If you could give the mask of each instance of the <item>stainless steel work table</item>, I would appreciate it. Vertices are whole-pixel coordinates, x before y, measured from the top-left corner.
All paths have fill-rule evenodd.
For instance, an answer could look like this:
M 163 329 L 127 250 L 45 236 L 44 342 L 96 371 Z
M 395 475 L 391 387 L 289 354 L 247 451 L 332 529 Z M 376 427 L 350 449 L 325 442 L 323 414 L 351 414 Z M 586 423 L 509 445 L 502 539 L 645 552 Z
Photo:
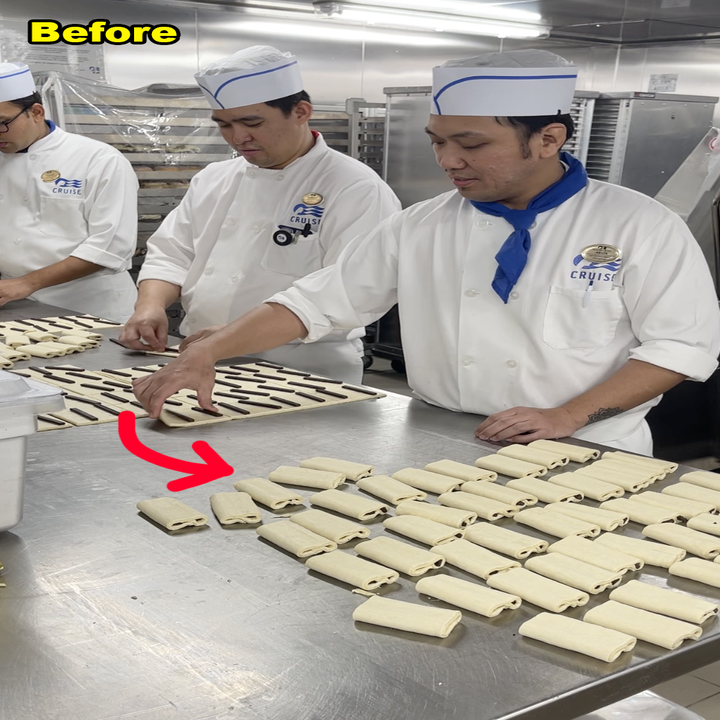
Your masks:
M 518 637 L 518 625 L 539 611 L 530 604 L 491 620 L 464 611 L 462 624 L 443 640 L 353 623 L 351 613 L 364 599 L 342 584 L 307 571 L 301 561 L 258 538 L 253 527 L 221 528 L 213 517 L 207 529 L 169 534 L 137 514 L 137 500 L 167 494 L 165 483 L 180 475 L 151 465 L 129 454 L 118 441 L 117 423 L 39 433 L 29 439 L 24 521 L 11 532 L 0 533 L 0 558 L 6 567 L 0 597 L 0 719 L 5 720 L 195 719 L 290 720 L 567 720 L 714 661 L 720 656 L 720 630 L 711 622 L 700 640 L 671 653 L 640 641 L 633 653 L 608 664 Z M 371 462 L 380 474 L 446 457 L 468 463 L 493 449 L 472 437 L 479 418 L 445 411 L 393 394 L 385 399 L 185 430 L 171 430 L 149 420 L 137 421 L 140 440 L 159 452 L 196 461 L 190 444 L 204 438 L 237 470 L 235 476 L 180 493 L 181 500 L 207 513 L 210 493 L 231 490 L 233 480 L 259 475 L 317 454 Z M 159 358 L 130 356 L 109 342 L 99 349 L 64 359 L 92 369 L 154 363 Z M 1 320 L 50 314 L 32 303 L 19 303 L 0 311 Z M 720 591 L 673 577 L 667 585 L 718 600 Z M 394 598 L 422 603 L 410 578 L 385 591 Z M 591 600 L 589 607 L 607 599 L 605 592 Z M 649 569 L 650 576 L 667 577 L 667 572 Z M 565 613 L 580 618 L 587 607 Z M 453 567 L 449 574 L 471 579 Z M 380 522 L 373 524 L 373 536 L 382 530 Z M 265 521 L 274 515 L 263 508 Z

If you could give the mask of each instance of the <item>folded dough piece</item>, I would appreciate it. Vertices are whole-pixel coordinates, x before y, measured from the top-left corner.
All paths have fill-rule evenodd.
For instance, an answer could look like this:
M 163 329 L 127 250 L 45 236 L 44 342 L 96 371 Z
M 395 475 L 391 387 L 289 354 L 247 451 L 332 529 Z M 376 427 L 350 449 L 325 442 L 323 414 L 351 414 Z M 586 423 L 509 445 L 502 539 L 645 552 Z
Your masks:
M 441 568 L 445 563 L 445 559 L 442 555 L 412 546 L 401 541 L 381 536 L 358 544 L 354 548 L 359 555 L 411 576 L 420 576 L 431 570 Z
M 683 559 L 686 554 L 684 550 L 646 540 L 608 533 L 604 533 L 594 541 L 594 544 L 600 545 L 617 550 L 641 561 L 645 564 L 658 567 L 668 568 L 673 564 Z
M 460 491 L 458 492 L 450 492 L 441 494 L 438 499 L 441 504 L 450 507 L 463 509 L 477 514 L 477 516 L 487 520 L 497 520 L 503 517 L 512 517 L 518 510 L 518 506 L 502 502 L 470 493 Z
M 691 529 L 710 534 L 720 536 L 720 516 L 713 514 L 708 513 L 698 515 L 688 520 L 687 526 Z
M 459 538 L 463 538 L 465 530 L 454 528 L 425 518 L 407 515 L 408 516 L 392 517 L 383 521 L 383 525 L 388 529 L 416 540 L 427 545 L 434 546 L 443 544 Z
M 593 507 L 576 503 L 553 503 L 546 506 L 546 509 L 576 518 L 597 525 L 601 530 L 608 531 L 612 531 L 622 526 L 626 525 L 629 520 L 628 516 L 625 514 L 605 509 Z
M 29 330 L 24 333 L 30 340 L 38 343 L 40 342 L 53 341 L 57 339 L 57 336 L 49 332 L 40 331 L 36 330 Z
M 583 467 L 574 472 L 575 475 L 584 476 L 594 478 L 613 485 L 621 487 L 624 491 L 633 493 L 645 488 L 652 483 L 645 475 L 639 476 L 633 473 L 627 473 L 620 469 L 615 465 L 609 466 L 607 465 L 600 467 L 600 461 Z
M 290 505 L 301 505 L 305 502 L 303 497 L 291 491 L 264 478 L 251 478 L 235 482 L 234 486 L 237 491 L 249 494 L 253 500 L 262 504 L 274 510 L 278 510 Z
M 354 539 L 369 537 L 370 529 L 344 518 L 339 518 L 329 513 L 312 509 L 304 512 L 293 514 L 289 520 L 303 527 L 334 542 L 338 545 L 342 545 Z
M 642 502 L 661 508 L 677 511 L 682 519 L 687 520 L 699 514 L 717 512 L 713 504 L 710 503 L 669 496 L 661 493 L 649 491 L 645 491 L 634 496 L 633 499 Z
M 514 505 L 521 508 L 534 505 L 538 502 L 538 498 L 529 493 L 518 490 L 494 483 L 482 482 L 467 482 L 462 485 L 461 490 L 463 492 L 488 498 L 498 501 L 505 504 Z
M 300 467 L 336 473 L 342 473 L 347 480 L 355 481 L 373 475 L 374 467 L 371 465 L 348 461 L 325 457 L 314 457 L 300 462 Z
M 568 464 L 569 460 L 568 456 L 560 452 L 518 444 L 513 444 L 502 448 L 497 451 L 498 454 L 536 464 L 541 465 L 549 469 L 554 469 Z
M 622 581 L 622 573 L 614 573 L 608 570 L 559 553 L 551 553 L 530 558 L 526 561 L 525 568 L 549 578 L 591 594 L 597 594 L 617 585 Z
M 531 508 L 519 512 L 515 517 L 516 522 L 527 525 L 547 534 L 562 538 L 574 535 L 585 537 L 593 537 L 599 535 L 600 529 L 597 525 L 548 510 L 544 508 Z
M 581 653 L 605 662 L 613 662 L 624 652 L 629 652 L 635 647 L 636 638 L 631 635 L 563 616 L 549 613 L 540 613 L 521 625 L 518 631 L 520 635 L 568 650 Z
M 336 488 L 345 481 L 345 474 L 338 472 L 331 472 L 314 469 L 294 467 L 290 466 L 281 466 L 269 473 L 268 478 L 271 482 L 314 488 L 323 490 Z
M 645 563 L 640 559 L 632 555 L 605 545 L 599 545 L 586 539 L 577 537 L 568 537 L 549 545 L 548 553 L 559 553 L 608 570 L 613 573 L 620 574 L 641 569 Z
M 405 468 L 393 474 L 392 478 L 406 484 L 424 491 L 436 494 L 440 494 L 458 489 L 462 483 L 460 479 L 437 473 L 413 468 Z
M 71 352 L 67 349 L 61 351 L 52 347 L 46 347 L 42 344 L 28 345 L 16 345 L 9 345 L 21 353 L 35 357 L 48 358 L 61 357 Z M 10 344 L 7 338 L 5 343 Z M 68 348 L 69 346 L 64 347 Z
M 501 455 L 495 454 L 478 458 L 475 462 L 475 466 L 493 471 L 500 474 L 515 478 L 519 478 L 531 476 L 536 477 L 547 474 L 547 469 L 545 466 Z
M 311 495 L 309 499 L 311 504 L 331 510 L 358 520 L 365 521 L 386 514 L 388 510 L 387 505 L 376 501 L 346 492 L 334 489 L 330 489 Z
M 35 347 L 41 346 L 49 348 L 53 348 L 60 351 L 64 349 L 66 352 L 66 354 L 77 352 L 84 352 L 86 348 L 79 345 L 62 343 L 53 341 L 44 341 L 36 344 Z
M 445 459 L 440 461 L 432 462 L 425 466 L 425 470 L 460 479 L 467 482 L 472 481 L 494 482 L 497 478 L 497 473 L 470 465 L 465 464 L 450 460 Z
M 679 479 L 680 483 L 685 482 L 719 492 L 720 492 L 720 475 L 714 472 L 702 471 L 693 471 L 682 475 Z M 0 348 L 0 353 L 2 352 L 2 348 Z
M 589 595 L 581 591 L 522 568 L 513 568 L 513 569 L 488 576 L 486 581 L 489 586 L 518 596 L 522 599 L 552 612 L 560 613 L 571 607 L 584 606 L 589 600 Z
M 488 523 L 476 523 L 465 530 L 465 538 L 473 543 L 518 559 L 524 559 L 535 553 L 544 553 L 548 547 L 548 542 L 503 527 L 499 527 Z
M 514 489 L 532 494 L 544 503 L 567 502 L 579 502 L 583 500 L 583 494 L 579 491 L 568 488 L 532 477 L 526 477 L 508 481 L 507 486 Z
M 269 524 L 261 526 L 255 529 L 259 535 L 270 542 L 301 558 L 321 553 L 337 550 L 337 544 L 299 525 L 288 520 L 280 520 Z
M 645 526 L 642 531 L 644 535 L 651 538 L 675 547 L 679 547 L 695 555 L 708 559 L 712 559 L 720 555 L 720 538 L 680 525 L 668 524 L 664 523 Z
M 648 467 L 666 474 L 674 472 L 678 469 L 678 464 L 674 462 L 661 459 L 627 453 L 622 451 L 605 451 L 602 456 L 604 458 L 612 458 L 620 461 L 638 465 L 644 467 Z
M 601 503 L 600 508 L 613 510 L 627 515 L 631 521 L 644 525 L 663 523 L 672 523 L 679 522 L 680 516 L 679 512 L 674 511 L 662 508 L 632 499 L 626 498 L 617 498 Z
M 384 585 L 396 582 L 399 576 L 397 572 L 391 569 L 363 559 L 346 552 L 337 550 L 307 558 L 305 565 L 310 569 L 364 590 L 374 590 Z
M 5 345 L 11 348 L 16 349 L 22 346 L 27 346 L 31 344 L 28 342 L 29 338 L 24 333 L 20 333 L 4 330 L 0 334 L 2 337 Z
M 169 530 L 176 530 L 191 526 L 201 526 L 207 524 L 208 517 L 173 497 L 162 497 L 138 502 L 136 506 L 138 510 L 160 525 Z
M 477 514 L 474 512 L 453 507 L 444 507 L 424 502 L 414 501 L 408 501 L 397 504 L 396 512 L 397 516 L 406 515 L 412 515 L 426 518 L 452 527 L 463 528 L 473 523 L 477 520 Z
M 0 355 L 0 368 L 5 369 L 9 369 L 13 367 L 14 365 L 13 361 L 4 356 Z
M 586 612 L 583 621 L 623 632 L 645 641 L 671 650 L 676 649 L 687 639 L 697 640 L 701 635 L 703 630 L 699 626 L 620 603 L 613 600 L 608 601 Z
M 583 476 L 578 473 L 561 473 L 548 478 L 548 482 L 552 483 L 581 492 L 586 497 L 601 502 L 613 498 L 618 498 L 624 495 L 624 489 L 618 485 L 603 481 L 593 477 L 587 476 Z
M 663 589 L 651 584 L 632 580 L 609 593 L 609 598 L 618 602 L 645 610 L 665 615 L 696 624 L 702 623 L 718 614 L 718 605 L 682 592 L 669 589 Z
M 676 576 L 694 580 L 711 586 L 720 588 L 720 565 L 716 562 L 705 560 L 698 558 L 690 558 L 675 563 L 669 567 L 669 573 Z
M 464 539 L 456 539 L 450 542 L 433 547 L 432 552 L 441 555 L 450 564 L 478 577 L 485 579 L 495 573 L 511 569 L 515 567 L 520 567 L 520 563 L 514 560 L 510 560 L 487 549 L 472 543 Z
M 474 583 L 446 575 L 436 575 L 431 577 L 421 578 L 416 584 L 417 591 L 456 606 L 487 617 L 495 617 L 507 609 L 517 609 L 521 604 L 520 597 L 483 587 Z
M 63 344 L 78 346 L 86 349 L 98 347 L 98 342 L 85 337 L 64 335 L 56 339 L 58 343 Z
M 102 334 L 85 330 L 76 329 L 58 329 L 58 333 L 60 336 L 79 337 L 94 341 L 100 341 L 104 338 Z
M 698 501 L 711 503 L 716 510 L 720 510 L 720 492 L 686 482 L 680 482 L 680 483 L 669 485 L 662 489 L 662 493 L 665 494 Z
M 653 483 L 664 478 L 667 474 L 658 468 L 627 462 L 620 458 L 607 456 L 600 459 L 595 465 L 608 468 L 627 475 L 631 475 L 649 484 Z
M 396 506 L 401 502 L 414 500 L 421 501 L 427 497 L 426 493 L 411 486 L 385 475 L 380 475 L 360 479 L 356 482 L 357 486 L 364 491 L 382 499 Z
M 570 461 L 578 463 L 584 463 L 600 457 L 600 451 L 598 450 L 572 444 L 549 440 L 537 440 L 529 443 L 529 447 L 536 447 L 543 450 L 556 451 L 567 455 Z
M 212 510 L 220 523 L 224 525 L 235 524 L 252 524 L 261 522 L 262 518 L 260 511 L 249 494 L 244 492 L 229 492 L 225 493 L 217 493 L 210 496 L 210 502 Z
M 4 358 L 9 361 L 16 361 L 29 360 L 30 356 L 26 354 L 8 346 L 0 342 L 0 355 Z
M 378 596 L 374 596 L 355 609 L 352 616 L 353 620 L 410 632 L 443 638 L 447 637 L 462 619 L 461 613 L 457 611 L 429 607 Z

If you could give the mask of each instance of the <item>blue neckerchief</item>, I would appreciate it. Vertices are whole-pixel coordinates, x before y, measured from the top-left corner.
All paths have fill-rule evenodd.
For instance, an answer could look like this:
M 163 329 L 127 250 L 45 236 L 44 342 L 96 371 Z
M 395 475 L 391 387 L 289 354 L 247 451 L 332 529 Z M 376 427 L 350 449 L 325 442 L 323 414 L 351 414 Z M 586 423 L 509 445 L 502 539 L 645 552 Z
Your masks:
M 57 127 L 55 123 L 53 121 L 49 120 L 45 120 L 45 122 L 48 126 L 49 128 L 49 132 L 48 134 L 52 133 L 56 128 Z M 29 147 L 22 150 L 18 151 L 18 153 L 26 153 L 29 151 Z
M 540 193 L 532 199 L 525 210 L 511 209 L 495 201 L 490 203 L 471 201 L 472 206 L 485 213 L 503 218 L 513 226 L 514 230 L 501 247 L 495 257 L 498 263 L 498 267 L 492 283 L 493 289 L 506 304 L 511 291 L 517 282 L 526 264 L 531 245 L 530 227 L 535 221 L 538 214 L 559 206 L 587 186 L 588 177 L 583 165 L 569 153 L 563 152 L 560 156 L 561 161 L 568 165 L 568 169 L 560 180 Z

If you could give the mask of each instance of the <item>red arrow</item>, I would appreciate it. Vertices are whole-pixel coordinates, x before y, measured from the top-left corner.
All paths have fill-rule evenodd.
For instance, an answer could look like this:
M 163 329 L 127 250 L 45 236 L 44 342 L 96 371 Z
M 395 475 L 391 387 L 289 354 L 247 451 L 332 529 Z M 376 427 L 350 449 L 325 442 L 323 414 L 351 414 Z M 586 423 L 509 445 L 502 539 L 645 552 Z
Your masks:
M 169 482 L 167 486 L 168 490 L 175 492 L 198 486 L 232 474 L 235 469 L 228 464 L 204 441 L 196 441 L 191 447 L 204 462 L 200 463 L 186 461 L 170 457 L 155 451 L 143 445 L 137 437 L 135 425 L 135 414 L 129 411 L 124 411 L 119 414 L 118 422 L 119 436 L 122 443 L 127 450 L 138 457 L 158 466 L 174 471 L 190 473 L 190 475 Z

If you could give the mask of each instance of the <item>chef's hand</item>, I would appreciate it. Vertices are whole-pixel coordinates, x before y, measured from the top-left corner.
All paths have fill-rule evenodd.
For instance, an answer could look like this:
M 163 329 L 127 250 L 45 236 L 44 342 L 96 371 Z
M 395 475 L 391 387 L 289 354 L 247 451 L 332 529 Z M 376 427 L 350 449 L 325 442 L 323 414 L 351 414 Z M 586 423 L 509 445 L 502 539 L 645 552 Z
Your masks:
M 520 443 L 527 443 L 540 439 L 552 439 L 570 436 L 580 427 L 568 411 L 563 408 L 544 409 L 523 407 L 516 407 L 493 414 L 479 425 L 475 432 L 475 436 L 482 440 L 495 442 L 506 441 Z
M 9 302 L 25 298 L 32 294 L 35 289 L 28 281 L 22 278 L 0 280 L 0 307 Z
M 215 377 L 214 363 L 202 349 L 198 350 L 197 346 L 188 350 L 162 368 L 151 375 L 133 380 L 133 390 L 137 398 L 153 419 L 157 418 L 166 399 L 181 389 L 188 388 L 196 391 L 199 406 L 205 410 L 217 411 L 212 402 L 212 393 Z
M 168 333 L 168 320 L 165 310 L 161 307 L 141 308 L 137 309 L 122 329 L 118 340 L 126 347 L 145 351 L 149 349 L 158 352 L 162 352 L 166 349 Z
M 185 351 L 190 345 L 201 340 L 203 340 L 225 327 L 225 325 L 217 324 L 203 329 L 185 338 L 181 343 L 179 347 L 181 352 Z

